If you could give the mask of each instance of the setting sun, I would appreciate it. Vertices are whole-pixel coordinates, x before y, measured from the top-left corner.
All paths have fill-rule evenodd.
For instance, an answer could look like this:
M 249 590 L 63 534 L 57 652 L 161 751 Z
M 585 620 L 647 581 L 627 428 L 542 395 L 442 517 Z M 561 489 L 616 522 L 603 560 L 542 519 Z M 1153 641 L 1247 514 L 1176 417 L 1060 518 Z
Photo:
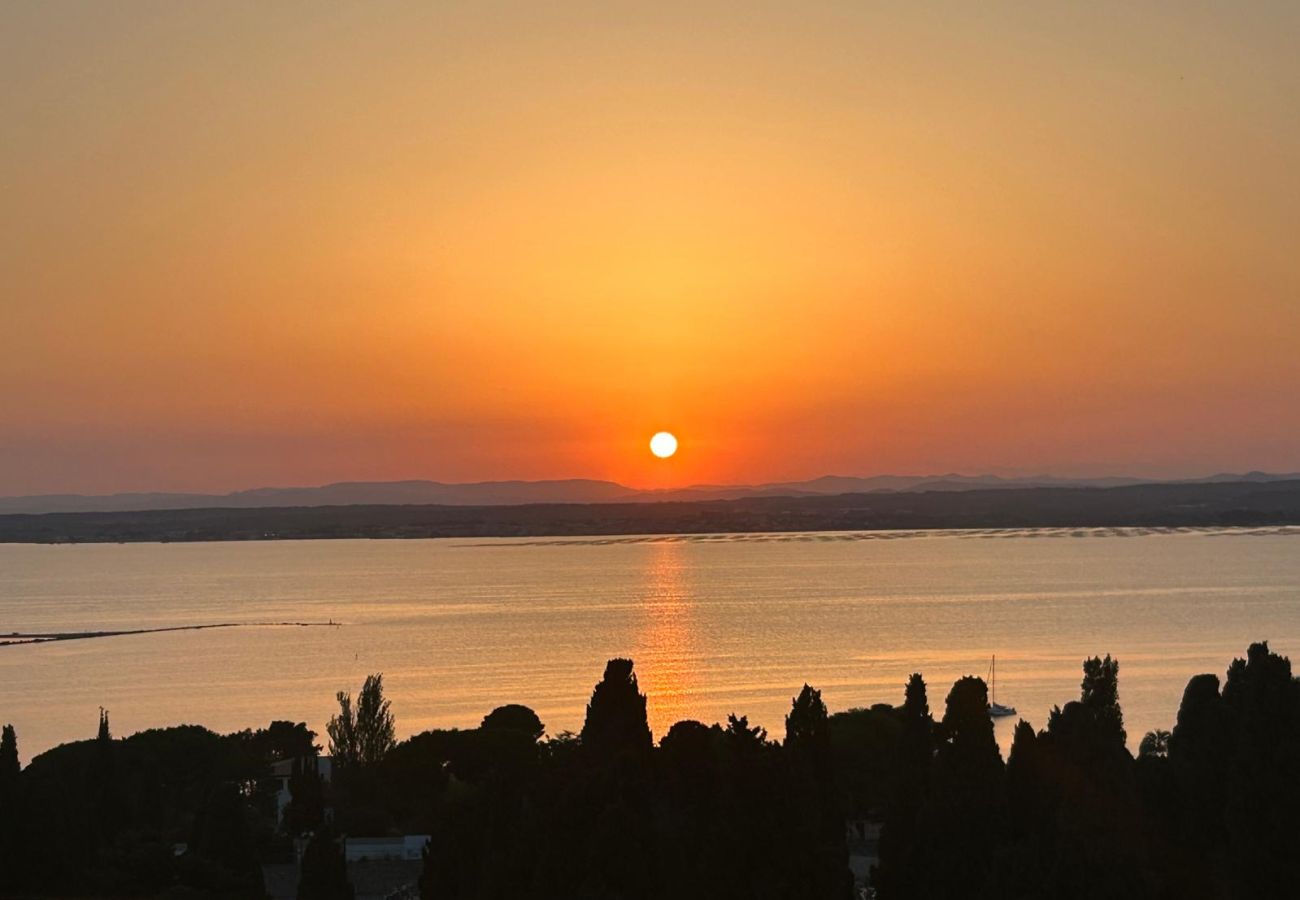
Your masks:
M 678 446 L 678 442 L 675 436 L 668 432 L 658 432 L 650 439 L 650 448 L 653 454 L 657 457 L 663 459 L 671 457 L 676 453 Z
M 0 0 L 0 898 L 146 897 L 186 890 L 191 899 L 392 896 L 669 899 L 689 892 L 804 900 L 981 896 L 1300 897 L 1300 578 L 1300 115 L 1300 2 L 715 0 L 319 3 Z

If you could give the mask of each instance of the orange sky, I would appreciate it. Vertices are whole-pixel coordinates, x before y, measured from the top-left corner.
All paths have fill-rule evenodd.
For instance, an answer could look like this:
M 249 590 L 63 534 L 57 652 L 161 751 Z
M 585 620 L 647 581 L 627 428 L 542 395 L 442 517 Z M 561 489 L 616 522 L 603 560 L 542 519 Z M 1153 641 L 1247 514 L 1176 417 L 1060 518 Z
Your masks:
M 648 486 L 890 472 L 975 471 L 1187 475 L 1230 469 L 1300 470 L 1300 20 L 1295 3 L 1187 4 L 535 3 L 360 4 L 344 11 L 305 4 L 9 4 L 0 15 L 0 493 L 209 490 L 354 479 L 599 477 Z M 675 460 L 655 461 L 645 441 L 663 427 L 683 440 Z

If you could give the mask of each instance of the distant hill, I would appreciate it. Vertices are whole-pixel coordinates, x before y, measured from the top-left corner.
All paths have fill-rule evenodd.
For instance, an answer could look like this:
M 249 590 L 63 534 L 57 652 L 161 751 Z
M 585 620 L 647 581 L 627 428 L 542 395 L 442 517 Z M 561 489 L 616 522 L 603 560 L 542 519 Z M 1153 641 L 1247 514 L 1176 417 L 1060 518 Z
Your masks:
M 731 500 L 753 497 L 805 497 L 884 492 L 961 491 L 995 488 L 1071 487 L 1105 488 L 1158 483 L 1187 484 L 1231 482 L 1262 483 L 1300 479 L 1300 475 L 1251 472 L 1243 474 L 1219 474 L 1199 479 L 1165 482 L 1130 477 L 1066 478 L 1045 475 L 1007 478 L 995 475 L 965 475 L 954 473 L 935 475 L 824 476 L 810 480 L 749 485 L 698 485 L 672 490 L 640 490 L 609 481 L 586 479 L 449 483 L 425 480 L 381 482 L 343 482 L 315 487 L 267 487 L 221 494 L 147 492 L 104 495 L 44 495 L 0 497 L 0 515 L 198 509 L 250 509 L 295 507 L 408 505 L 499 506 L 545 503 L 620 503 Z
M 260 488 L 223 494 L 173 493 L 123 493 L 108 495 L 44 495 L 0 498 L 0 513 L 99 512 L 218 508 L 235 509 L 364 505 L 420 505 L 424 504 L 488 506 L 554 502 L 608 502 L 635 499 L 641 492 L 607 481 L 583 479 L 543 481 L 502 481 L 453 484 L 421 480 L 385 482 L 344 482 L 315 487 Z

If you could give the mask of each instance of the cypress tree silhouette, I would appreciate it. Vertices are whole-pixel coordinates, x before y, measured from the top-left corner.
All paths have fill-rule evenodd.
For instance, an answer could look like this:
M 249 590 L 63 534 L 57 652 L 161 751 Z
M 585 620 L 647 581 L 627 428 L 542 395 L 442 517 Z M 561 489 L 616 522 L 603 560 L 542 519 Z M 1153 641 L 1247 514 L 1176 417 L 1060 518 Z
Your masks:
M 1022 719 L 1017 723 L 1007 765 L 1007 789 L 1011 835 L 1013 839 L 1025 839 L 1041 834 L 1046 830 L 1049 813 L 1045 806 L 1042 750 L 1038 744 L 1038 736 L 1030 724 Z
M 934 722 L 929 708 L 926 685 L 921 673 L 913 673 L 906 684 L 904 703 L 898 711 L 902 726 L 900 739 L 898 773 L 888 803 L 880 840 L 880 862 L 875 882 L 883 898 L 912 898 L 918 896 L 918 866 L 916 856 L 918 816 L 925 801 L 934 753 Z
M 828 763 L 830 744 L 829 717 L 820 693 L 805 683 L 799 695 L 793 699 L 791 712 L 785 717 L 786 733 L 785 746 L 787 750 L 808 761 L 820 769 Z
M 1101 739 L 1121 748 L 1125 745 L 1127 736 L 1123 726 L 1123 717 L 1118 698 L 1118 679 L 1119 663 L 1108 655 L 1103 659 L 1093 657 L 1083 662 L 1084 677 L 1082 681 L 1080 702 L 1092 715 L 1096 722 Z
M 1179 765 L 1194 765 L 1205 768 L 1210 778 L 1226 769 L 1229 729 L 1228 711 L 1220 694 L 1220 680 L 1215 674 L 1201 674 L 1190 679 L 1185 689 L 1169 741 L 1169 757 Z
M 1049 715 L 1047 731 L 1052 749 L 1071 764 L 1078 767 L 1089 780 L 1113 793 L 1127 793 L 1133 789 L 1131 759 L 1125 745 L 1126 741 L 1122 712 L 1118 700 L 1118 662 L 1107 655 L 1104 660 L 1094 657 L 1083 661 L 1084 677 L 1082 681 L 1080 699 L 1066 704 L 1064 708 L 1054 708 Z
M 1185 689 L 1169 741 L 1169 759 L 1177 794 L 1177 809 L 1172 811 L 1171 818 L 1178 830 L 1177 840 L 1188 848 L 1193 858 L 1203 860 L 1211 854 L 1220 854 L 1226 842 L 1224 813 L 1227 772 L 1234 734 L 1230 712 L 1221 695 L 1219 678 L 1213 674 L 1201 674 L 1190 679 Z
M 1127 749 L 1118 698 L 1118 662 L 1109 657 L 1084 660 L 1080 699 L 1050 711 L 1047 729 L 1033 741 L 1024 740 L 1024 754 L 1018 749 L 1013 783 L 1009 789 L 1014 811 L 1013 832 L 1021 838 L 1019 882 L 1013 887 L 1031 895 L 1052 891 L 1054 885 L 1067 881 L 1080 896 L 1131 896 L 1147 889 L 1149 831 L 1142 818 L 1134 760 Z
M 116 763 L 116 751 L 110 728 L 108 711 L 101 706 L 95 748 L 92 779 L 93 817 L 95 833 L 101 846 L 107 844 L 117 832 L 121 819 L 121 796 Z
M 1228 768 L 1225 820 L 1233 893 L 1242 896 L 1265 897 L 1293 896 L 1296 889 L 1294 859 L 1300 844 L 1300 729 L 1300 685 L 1293 678 L 1289 659 L 1271 652 L 1266 641 L 1249 646 L 1246 660 L 1236 659 L 1230 667 L 1222 698 L 1233 720 L 1235 741 Z
M 10 796 L 10 792 L 16 790 L 18 780 L 20 773 L 20 765 L 17 746 L 16 733 L 12 724 L 5 724 L 0 732 L 0 803 Z
M 1000 851 L 987 896 L 1036 897 L 1060 896 L 1059 879 L 1054 879 L 1052 871 L 1057 850 L 1056 814 L 1059 803 L 1059 791 L 1053 780 L 1058 777 L 1058 771 L 1045 738 L 1036 733 L 1028 722 L 1020 720 L 1016 726 L 1006 768 L 1007 828 L 1008 844 Z M 1064 896 L 1091 895 L 1067 892 Z
M 568 886 L 575 896 L 601 896 L 631 898 L 653 896 L 655 876 L 651 766 L 652 740 L 646 714 L 646 697 L 639 690 L 631 659 L 609 659 L 602 679 L 593 690 L 580 738 L 580 765 L 584 772 L 575 782 L 584 812 L 561 825 L 573 830 L 566 865 L 575 866 L 569 877 L 580 887 Z
M 582 745 L 595 757 L 608 760 L 623 757 L 643 755 L 651 750 L 652 740 L 646 713 L 646 697 L 639 690 L 631 659 L 615 658 L 607 662 L 603 678 L 594 688 L 581 733 Z
M 944 717 L 937 729 L 938 740 L 931 791 L 920 818 L 918 881 L 920 896 L 938 898 L 965 898 L 980 895 L 988 885 L 996 848 L 1003 842 L 1005 827 L 1005 802 L 1003 792 L 1003 765 L 988 712 L 988 689 L 981 678 L 970 676 L 957 680 L 947 698 Z
M 934 721 L 929 708 L 926 686 L 921 673 L 912 673 L 905 689 L 905 699 L 901 712 L 902 728 L 901 745 L 902 761 L 907 774 L 927 773 L 934 754 Z M 923 777 L 919 784 L 915 782 L 907 786 L 920 789 L 924 787 Z
M 19 797 L 21 771 L 15 729 L 11 724 L 5 724 L 0 732 L 0 889 L 9 887 L 13 879 L 13 872 L 17 868 L 16 847 L 21 820 Z
M 297 900 L 354 900 L 354 889 L 348 877 L 344 851 L 331 829 L 326 828 L 316 833 L 306 846 L 301 862 L 299 883 L 296 895 Z
M 947 698 L 945 714 L 939 728 L 940 734 L 937 759 L 948 772 L 961 771 L 995 781 L 1002 768 L 1000 752 L 994 737 L 993 724 L 988 714 L 987 688 L 982 678 L 966 676 L 955 683 Z
M 295 836 L 316 830 L 324 820 L 324 784 L 320 774 L 318 756 L 295 757 L 289 782 L 290 800 L 284 812 L 284 827 L 289 834 Z
M 844 822 L 833 793 L 833 782 L 829 714 L 819 691 L 805 683 L 797 697 L 793 698 L 791 711 L 786 718 L 786 738 L 783 746 L 792 766 L 795 819 L 792 823 L 806 852 L 793 858 L 795 882 L 800 886 L 798 896 L 818 899 L 850 896 L 852 889 L 852 876 L 848 869 Z
M 904 719 L 910 722 L 925 723 L 927 733 L 932 728 L 933 722 L 928 703 L 927 690 L 921 673 L 917 672 L 911 675 L 905 688 L 905 698 L 903 706 Z

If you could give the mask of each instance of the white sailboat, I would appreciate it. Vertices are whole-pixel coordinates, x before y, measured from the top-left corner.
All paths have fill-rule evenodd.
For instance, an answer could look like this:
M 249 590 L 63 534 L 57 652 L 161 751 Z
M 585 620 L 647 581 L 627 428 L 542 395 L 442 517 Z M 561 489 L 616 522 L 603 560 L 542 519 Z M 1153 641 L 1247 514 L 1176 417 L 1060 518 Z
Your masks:
M 992 657 L 989 674 L 990 694 L 990 701 L 988 705 L 989 715 L 992 717 L 1003 717 L 1015 715 L 1017 710 L 1014 707 L 1002 705 L 996 702 L 996 655 Z

